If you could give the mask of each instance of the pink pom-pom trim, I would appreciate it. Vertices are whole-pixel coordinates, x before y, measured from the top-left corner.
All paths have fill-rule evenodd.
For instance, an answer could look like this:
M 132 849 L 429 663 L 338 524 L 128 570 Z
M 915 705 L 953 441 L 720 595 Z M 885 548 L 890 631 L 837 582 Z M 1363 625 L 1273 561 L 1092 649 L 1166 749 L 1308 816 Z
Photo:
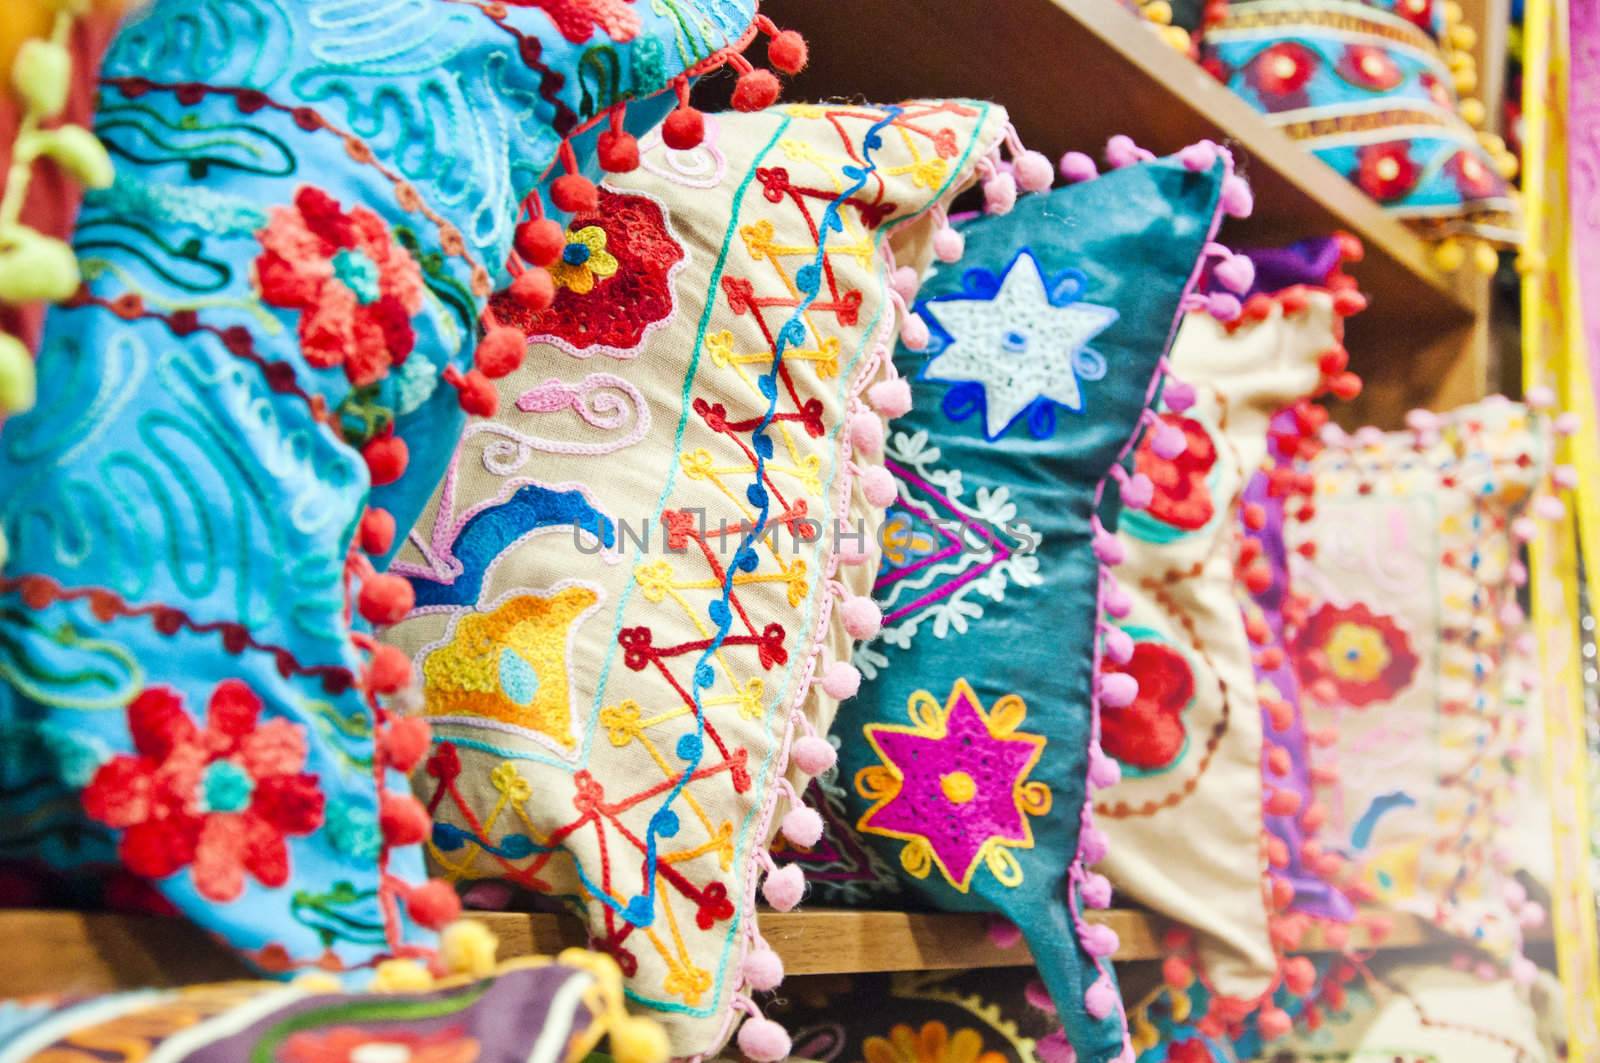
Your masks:
M 802 848 L 811 848 L 821 839 L 824 827 L 821 816 L 814 810 L 808 807 L 798 807 L 790 810 L 784 817 L 781 823 L 781 830 L 785 838 L 793 844 Z
M 846 599 L 841 607 L 841 614 L 846 631 L 854 639 L 868 639 L 874 637 L 881 629 L 883 618 L 881 608 L 869 598 L 862 596 L 856 596 Z
M 882 449 L 884 438 L 882 421 L 876 414 L 868 412 L 860 412 L 851 417 L 849 422 L 850 436 L 854 447 L 858 453 L 875 455 Z
M 1082 152 L 1072 151 L 1064 154 L 1059 161 L 1059 172 L 1064 179 L 1073 183 L 1079 183 L 1098 177 L 1098 168 L 1090 156 Z
M 1137 472 L 1126 479 L 1121 488 L 1121 498 L 1124 505 L 1133 510 L 1143 510 L 1152 502 L 1154 494 L 1154 485 L 1147 475 L 1141 472 Z
M 784 967 L 781 959 L 774 950 L 764 947 L 758 947 L 747 954 L 742 966 L 742 973 L 747 984 L 753 989 L 759 991 L 770 991 L 782 983 L 784 976 Z
M 890 278 L 891 289 L 900 296 L 901 300 L 908 305 L 915 299 L 919 286 L 919 279 L 916 271 L 911 266 L 899 266 L 893 273 Z
M 872 385 L 867 392 L 867 398 L 874 408 L 886 418 L 891 419 L 903 416 L 912 409 L 912 396 L 909 384 L 905 379 L 897 378 L 890 380 L 881 381 Z
M 1256 272 L 1253 260 L 1247 255 L 1237 254 L 1224 259 L 1214 267 L 1213 274 L 1218 281 L 1235 294 L 1242 295 L 1254 285 Z
M 1084 904 L 1094 909 L 1105 909 L 1111 906 L 1113 895 L 1112 886 L 1107 876 L 1094 872 L 1087 874 L 1080 888 L 1080 896 Z
M 1080 940 L 1087 952 L 1094 957 L 1103 958 L 1112 956 L 1120 943 L 1118 936 L 1110 927 L 1098 924 L 1091 924 L 1084 927 L 1080 935 Z
M 1161 421 L 1155 431 L 1152 440 L 1152 449 L 1156 456 L 1169 461 L 1176 459 L 1186 451 L 1188 445 L 1186 433 L 1175 425 Z
M 1048 190 L 1053 182 L 1053 169 L 1047 157 L 1038 151 L 1028 150 L 1023 152 L 1015 159 L 1014 170 L 1017 182 L 1023 191 L 1036 193 Z
M 1134 650 L 1134 643 L 1132 637 L 1125 631 L 1119 628 L 1106 628 L 1104 646 L 1105 656 L 1115 664 L 1125 664 L 1130 660 Z
M 1090 1016 L 1097 1020 L 1103 1020 L 1112 1013 L 1118 1001 L 1117 992 L 1106 976 L 1101 975 L 1085 993 L 1085 1007 Z
M 1123 708 L 1133 703 L 1138 695 L 1139 688 L 1137 679 L 1128 673 L 1120 672 L 1107 672 L 1099 677 L 1097 685 L 1099 697 L 1102 705 L 1111 708 Z
M 801 771 L 812 776 L 819 775 L 831 768 L 837 762 L 837 753 L 829 742 L 817 736 L 803 736 L 796 741 L 792 749 L 791 758 Z
M 958 262 L 965 252 L 965 237 L 954 228 L 944 227 L 935 232 L 932 243 L 935 256 L 942 262 L 948 264 Z
M 790 1056 L 792 1049 L 792 1041 L 782 1026 L 777 1023 L 759 1016 L 751 1016 L 741 1026 L 737 1039 L 740 1050 L 754 1063 L 779 1063 Z
M 1166 406 L 1173 412 L 1181 414 L 1192 408 L 1196 400 L 1196 395 L 1194 387 L 1186 381 L 1169 377 L 1162 391 L 1162 398 Z
M 830 697 L 836 700 L 844 700 L 854 696 L 858 692 L 861 681 L 861 674 L 856 667 L 846 661 L 836 661 L 829 665 L 823 676 L 821 683 L 824 692 Z
M 1017 181 L 1010 173 L 1000 172 L 989 178 L 984 184 L 985 212 L 992 215 L 1003 215 L 1009 213 L 1015 205 L 1018 193 Z
M 1253 193 L 1244 178 L 1237 174 L 1230 174 L 1224 181 L 1220 197 L 1223 210 L 1228 216 L 1236 218 L 1247 218 L 1253 210 Z
M 789 911 L 799 904 L 804 892 L 804 874 L 798 865 L 790 864 L 768 873 L 762 887 L 762 895 L 776 911 Z
M 1102 564 L 1109 566 L 1119 565 L 1126 559 L 1126 549 L 1123 543 L 1115 536 L 1104 531 L 1100 531 L 1095 534 L 1092 547 L 1096 557 Z
M 879 466 L 873 466 L 861 471 L 861 482 L 864 496 L 871 505 L 880 508 L 885 508 L 895 501 L 896 493 L 895 480 L 886 468 Z
M 908 313 L 901 326 L 900 335 L 902 343 L 910 350 L 919 352 L 926 349 L 931 339 L 931 334 L 927 325 L 920 316 L 914 313 Z

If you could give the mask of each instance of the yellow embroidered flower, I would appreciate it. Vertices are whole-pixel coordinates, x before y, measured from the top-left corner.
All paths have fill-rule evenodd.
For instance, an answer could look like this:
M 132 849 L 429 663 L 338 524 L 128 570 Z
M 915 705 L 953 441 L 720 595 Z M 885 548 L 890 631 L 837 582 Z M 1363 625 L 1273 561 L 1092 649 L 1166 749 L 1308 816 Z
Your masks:
M 608 234 L 598 226 L 587 226 L 566 234 L 566 243 L 560 259 L 550 268 L 553 281 L 559 287 L 566 288 L 580 295 L 592 292 L 598 279 L 605 279 L 615 274 L 620 266 L 617 259 L 606 250 Z
M 863 1050 L 867 1063 L 1003 1063 L 1005 1056 L 996 1050 L 984 1051 L 982 1034 L 971 1028 L 958 1029 L 952 1036 L 943 1022 L 929 1021 L 918 1032 L 906 1024 L 897 1024 L 891 1028 L 888 1038 L 873 1036 L 864 1041 Z
M 1326 649 L 1330 669 L 1339 679 L 1367 682 L 1377 679 L 1388 665 L 1391 656 L 1380 632 L 1373 627 L 1356 623 L 1347 622 L 1337 625 L 1330 634 Z

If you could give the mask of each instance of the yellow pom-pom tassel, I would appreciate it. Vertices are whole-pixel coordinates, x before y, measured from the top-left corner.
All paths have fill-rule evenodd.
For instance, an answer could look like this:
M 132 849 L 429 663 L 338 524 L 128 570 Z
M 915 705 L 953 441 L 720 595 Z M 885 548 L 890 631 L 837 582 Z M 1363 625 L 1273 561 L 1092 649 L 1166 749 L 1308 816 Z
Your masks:
M 1434 247 L 1433 254 L 1434 263 L 1441 271 L 1452 272 L 1461 268 L 1465 261 L 1465 250 L 1460 241 L 1453 238 L 1448 238 L 1441 241 Z
M 612 1056 L 617 1063 L 665 1063 L 670 1057 L 670 1044 L 663 1028 L 655 1021 L 645 1017 L 625 1015 L 613 1022 L 609 1031 L 609 1042 Z
M 1187 55 L 1192 47 L 1193 41 L 1189 33 L 1180 26 L 1159 26 L 1159 34 L 1165 42 L 1176 51 Z
M 1468 24 L 1461 23 L 1451 27 L 1448 34 L 1450 43 L 1460 50 L 1469 51 L 1475 47 L 1478 37 L 1476 30 Z
M 1499 256 L 1495 247 L 1487 242 L 1478 242 L 1473 248 L 1473 257 L 1474 265 L 1479 273 L 1487 276 L 1492 275 L 1497 271 L 1499 263 Z
M 433 987 L 433 977 L 421 963 L 408 959 L 389 959 L 378 964 L 370 986 L 373 991 L 383 993 L 425 992 Z
M 1547 266 L 1547 260 L 1541 253 L 1530 251 L 1523 251 L 1517 256 L 1515 264 L 1517 271 L 1521 274 L 1531 274 L 1543 271 Z
M 1448 0 L 1442 7 L 1445 20 L 1447 26 L 1453 26 L 1461 23 L 1464 18 L 1463 10 L 1460 4 L 1454 0 Z
M 1474 97 L 1468 97 L 1460 101 L 1459 112 L 1462 118 L 1470 125 L 1476 127 L 1481 125 L 1486 119 L 1486 108 L 1482 101 Z
M 1479 83 L 1476 70 L 1472 67 L 1464 67 L 1455 71 L 1454 76 L 1454 85 L 1459 95 L 1466 95 L 1476 91 Z
M 440 952 L 450 973 L 477 978 L 487 977 L 495 971 L 498 939 L 483 923 L 464 918 L 451 924 L 441 933 Z
M 1519 160 L 1514 153 L 1506 151 L 1496 157 L 1495 164 L 1498 171 L 1505 179 L 1510 180 L 1516 176 L 1520 168 Z
M 1186 1021 L 1192 1012 L 1192 1000 L 1188 993 L 1181 991 L 1173 990 L 1171 996 L 1171 1012 L 1174 1022 L 1182 1023 Z
M 1173 10 L 1168 0 L 1151 0 L 1142 7 L 1143 14 L 1146 19 L 1156 24 L 1165 26 L 1171 24 L 1173 16 Z
M 296 976 L 290 983 L 292 987 L 312 994 L 327 994 L 343 992 L 344 987 L 337 977 L 325 971 L 308 971 Z

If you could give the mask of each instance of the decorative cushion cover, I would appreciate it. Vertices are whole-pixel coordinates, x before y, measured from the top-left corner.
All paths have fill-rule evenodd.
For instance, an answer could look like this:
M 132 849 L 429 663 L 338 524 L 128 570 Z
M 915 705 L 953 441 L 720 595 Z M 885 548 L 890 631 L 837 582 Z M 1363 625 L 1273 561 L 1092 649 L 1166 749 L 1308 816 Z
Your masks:
M 503 416 L 468 431 L 438 493 L 395 565 L 416 587 L 416 611 L 385 636 L 414 656 L 437 749 L 415 782 L 437 820 L 429 851 L 440 872 L 458 882 L 495 878 L 575 902 L 586 913 L 593 942 L 623 965 L 632 999 L 663 1017 L 678 1056 L 716 1051 L 749 1001 L 746 987 L 772 988 L 782 967 L 754 928 L 754 902 L 780 797 L 791 797 L 790 742 L 805 734 L 797 760 L 811 774 L 837 699 L 851 693 L 850 636 L 866 619 L 879 509 L 893 492 L 871 454 L 882 446 L 883 422 L 861 398 L 884 404 L 887 343 L 898 326 L 902 296 L 889 289 L 891 233 L 910 241 L 967 182 L 1005 131 L 1005 114 L 993 105 L 938 101 L 889 107 L 801 106 L 709 119 L 707 142 L 685 154 L 649 139 L 640 170 L 608 181 L 599 213 L 572 221 L 555 310 L 536 327 L 533 358 L 500 382 Z M 765 897 L 792 907 L 804 884 L 797 867 L 768 875 Z M 739 1038 L 748 1053 L 783 1055 L 770 1024 L 748 1023 Z M 800 813 L 794 832 L 810 838 L 811 813 Z
M 1373 961 L 1371 974 L 1342 985 L 1334 996 L 1340 1006 L 1319 1005 L 1320 1020 L 1312 1030 L 1302 1024 L 1291 1037 L 1276 1040 L 1261 1054 L 1259 1038 L 1245 1038 L 1219 1060 L 1268 1058 L 1278 1063 L 1428 1063 L 1460 1060 L 1475 1063 L 1542 1063 L 1555 1057 L 1540 1036 L 1538 1017 L 1521 989 L 1509 979 L 1484 980 L 1480 975 L 1441 964 L 1413 964 L 1381 959 Z
M 0 1062 L 17 1063 L 94 1058 L 86 1050 L 111 1050 L 129 1059 L 157 1058 L 178 1063 L 231 1063 L 249 1059 L 293 1063 L 402 1059 L 422 1063 L 475 1063 L 490 1060 L 566 1063 L 584 1058 L 609 1031 L 615 1058 L 647 1063 L 635 1053 L 641 1021 L 624 1014 L 614 964 L 608 975 L 579 950 L 571 950 L 559 960 L 512 960 L 487 979 L 457 979 L 426 992 L 341 994 L 295 985 L 241 981 L 162 990 L 138 990 L 93 997 L 49 997 L 0 1002 Z M 660 1044 L 659 1030 L 643 1042 Z
M 1263 865 L 1263 727 L 1250 641 L 1236 588 L 1238 506 L 1245 479 L 1266 457 L 1268 421 L 1280 408 L 1310 395 L 1323 383 L 1322 356 L 1337 343 L 1338 321 L 1333 293 L 1300 288 L 1292 301 L 1260 299 L 1257 316 L 1226 325 L 1198 311 L 1186 316 L 1171 354 L 1174 370 L 1194 388 L 1160 407 L 1160 431 L 1147 434 L 1135 458 L 1154 483 L 1153 499 L 1142 511 L 1124 514 L 1117 536 L 1128 557 L 1117 573 L 1132 602 L 1118 623 L 1129 658 L 1123 667 L 1139 681 L 1139 694 L 1125 707 L 1102 707 L 1101 746 L 1122 765 L 1121 781 L 1097 795 L 1095 811 L 1111 842 L 1103 870 L 1122 893 L 1197 930 L 1203 975 L 1220 995 L 1253 1000 L 1268 990 L 1279 968 L 1270 928 L 1270 892 Z M 1186 444 L 1164 476 L 1157 453 L 1170 433 Z
M 1207 67 L 1225 84 L 1277 126 L 1396 215 L 1442 233 L 1465 230 L 1512 245 L 1520 240 L 1513 196 L 1494 158 L 1458 113 L 1455 80 L 1439 42 L 1446 32 L 1443 2 L 1425 0 L 1231 0 L 1224 19 L 1206 28 L 1202 50 Z
M 1543 919 L 1508 883 L 1513 856 L 1496 841 L 1509 818 L 1525 745 L 1517 684 L 1526 677 L 1505 664 L 1524 623 L 1516 588 L 1525 577 L 1518 544 L 1536 530 L 1528 513 L 1560 512 L 1560 500 L 1540 492 L 1549 476 L 1549 423 L 1522 406 L 1497 397 L 1437 418 L 1416 411 L 1409 432 L 1330 434 L 1331 445 L 1308 464 L 1316 488 L 1314 519 L 1289 528 L 1292 579 L 1297 594 L 1307 595 L 1304 618 L 1287 633 L 1310 727 L 1329 732 L 1329 744 L 1312 746 L 1317 798 L 1328 814 L 1319 845 L 1349 859 L 1346 888 L 1380 906 L 1421 916 L 1506 960 L 1519 951 L 1521 919 Z M 1311 560 L 1299 553 L 1303 542 L 1315 549 Z
M 1098 1063 L 1124 1052 L 1126 1036 L 1110 961 L 1116 934 L 1083 921 L 1082 906 L 1109 904 L 1110 887 L 1087 867 L 1104 854 L 1105 840 L 1085 803 L 1091 778 L 1103 786 L 1114 767 L 1098 750 L 1095 697 L 1101 602 L 1122 592 L 1104 579 L 1092 547 L 1099 519 L 1114 520 L 1117 492 L 1104 492 L 1113 465 L 1129 457 L 1183 298 L 1219 218 L 1222 189 L 1237 193 L 1227 157 L 1204 144 L 1179 158 L 1134 163 L 1081 184 L 1022 199 L 1010 214 L 965 224 L 966 267 L 939 265 L 925 281 L 916 309 L 933 336 L 928 355 L 900 351 L 897 364 L 915 379 L 915 411 L 899 421 L 887 451 L 900 496 L 884 527 L 885 555 L 874 593 L 885 614 L 882 636 L 856 654 L 868 681 L 859 696 L 840 708 L 841 776 L 849 784 L 849 813 L 863 841 L 900 869 L 905 885 L 937 908 L 1002 913 L 1022 928 L 1081 1060 Z
M 74 307 L 51 316 L 41 352 L 39 406 L 0 433 L 0 524 L 13 549 L 0 581 L 0 714 L 7 731 L 0 776 L 7 847 L 65 867 L 111 857 L 156 882 L 176 906 L 274 972 L 309 965 L 350 968 L 412 949 L 406 919 L 438 926 L 457 906 L 445 886 L 420 885 L 426 817 L 398 774 L 426 749 L 419 728 L 391 725 L 379 696 L 403 687 L 407 670 L 372 649 L 359 618 L 390 620 L 408 586 L 373 570 L 442 474 L 463 424 L 455 390 L 471 391 L 479 309 L 505 271 L 520 203 L 538 193 L 568 134 L 605 117 L 652 125 L 671 102 L 625 101 L 683 83 L 684 64 L 716 65 L 753 29 L 750 2 L 707 0 L 665 8 L 614 4 L 466 5 L 434 0 L 159 0 L 124 26 L 106 59 L 97 130 L 120 167 L 116 184 L 86 200 L 75 239 L 87 284 Z
M 1051 1003 L 1031 968 L 1002 968 L 962 972 L 912 972 L 883 975 L 856 975 L 845 982 L 815 979 L 816 987 L 788 994 L 789 999 L 773 1011 L 794 1031 L 795 1057 L 826 1063 L 923 1063 L 1042 1063 L 1061 1059 L 1067 1044 Z

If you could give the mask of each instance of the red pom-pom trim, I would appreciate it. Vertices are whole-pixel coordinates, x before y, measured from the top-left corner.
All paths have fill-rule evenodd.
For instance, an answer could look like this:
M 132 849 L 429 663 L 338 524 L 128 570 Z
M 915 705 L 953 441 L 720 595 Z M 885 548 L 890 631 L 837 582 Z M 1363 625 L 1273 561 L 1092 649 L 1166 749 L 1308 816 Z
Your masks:
M 800 73 L 808 63 L 809 55 L 807 43 L 801 34 L 793 30 L 785 30 L 774 35 L 768 46 L 768 58 L 773 67 L 785 74 L 792 75 Z
M 762 110 L 773 105 L 778 99 L 781 92 L 781 86 L 776 76 L 768 70 L 751 69 L 740 76 L 733 92 L 731 102 L 734 109 L 743 112 L 753 112 Z
M 362 582 L 357 601 L 357 608 L 363 618 L 374 625 L 388 625 L 400 622 L 415 605 L 414 591 L 410 583 L 402 577 L 385 574 L 374 574 L 365 578 Z
M 704 136 L 704 115 L 694 107 L 680 106 L 668 115 L 661 128 L 662 141 L 669 149 L 681 151 L 692 149 L 702 143 Z
M 406 899 L 407 910 L 414 922 L 427 929 L 441 930 L 460 916 L 461 902 L 454 889 L 448 884 L 440 880 L 431 880 L 411 890 Z
M 475 353 L 475 366 L 487 377 L 494 379 L 506 376 L 521 366 L 524 359 L 526 338 L 520 330 L 505 326 L 498 326 L 489 330 L 480 342 Z
M 420 763 L 429 750 L 431 742 L 431 728 L 427 720 L 419 717 L 393 717 L 382 733 L 379 742 L 388 766 L 404 773 L 409 773 Z
M 373 650 L 367 668 L 367 686 L 370 691 L 382 695 L 392 695 L 411 683 L 413 676 L 412 662 L 406 654 L 395 647 L 379 644 Z
M 609 129 L 600 133 L 597 140 L 596 153 L 599 164 L 603 170 L 613 173 L 626 173 L 637 169 L 640 164 L 640 155 L 637 140 L 624 129 Z
M 591 213 L 598 209 L 598 190 L 592 181 L 578 173 L 568 173 L 552 182 L 550 189 L 551 200 L 559 210 L 570 213 Z
M 554 281 L 548 270 L 541 267 L 535 266 L 523 270 L 513 281 L 510 287 L 511 294 L 523 308 L 530 312 L 541 312 L 549 308 L 553 303 L 556 292 Z
M 392 846 L 405 846 L 418 844 L 427 838 L 430 827 L 430 817 L 421 803 L 413 795 L 386 791 L 380 798 L 379 823 L 385 840 Z
M 409 460 L 408 448 L 404 440 L 392 434 L 385 434 L 370 440 L 363 449 L 362 454 L 367 465 L 372 486 L 377 487 L 396 482 L 403 476 Z
M 514 241 L 517 254 L 531 264 L 542 267 L 553 265 L 561 257 L 565 244 L 565 231 L 560 224 L 548 217 L 522 222 L 516 229 Z
M 396 525 L 393 516 L 383 509 L 374 507 L 367 510 L 362 517 L 359 529 L 360 546 L 364 552 L 376 556 L 386 554 L 393 545 L 396 532 Z

